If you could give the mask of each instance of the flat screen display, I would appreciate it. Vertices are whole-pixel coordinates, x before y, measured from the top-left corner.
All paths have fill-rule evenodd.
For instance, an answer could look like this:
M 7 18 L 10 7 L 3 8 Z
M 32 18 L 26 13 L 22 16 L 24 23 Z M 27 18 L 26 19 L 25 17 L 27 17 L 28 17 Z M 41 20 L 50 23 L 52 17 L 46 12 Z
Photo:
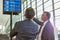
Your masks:
M 3 0 L 3 11 L 6 12 L 21 12 L 21 0 Z

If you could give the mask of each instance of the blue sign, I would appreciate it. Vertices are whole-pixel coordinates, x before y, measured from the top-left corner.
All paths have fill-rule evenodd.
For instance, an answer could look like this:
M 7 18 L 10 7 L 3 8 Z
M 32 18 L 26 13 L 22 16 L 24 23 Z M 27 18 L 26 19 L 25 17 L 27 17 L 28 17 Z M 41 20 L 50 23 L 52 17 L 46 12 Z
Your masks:
M 21 0 L 4 0 L 3 3 L 4 3 L 3 6 L 4 7 L 3 10 L 6 11 L 17 12 L 21 11 Z

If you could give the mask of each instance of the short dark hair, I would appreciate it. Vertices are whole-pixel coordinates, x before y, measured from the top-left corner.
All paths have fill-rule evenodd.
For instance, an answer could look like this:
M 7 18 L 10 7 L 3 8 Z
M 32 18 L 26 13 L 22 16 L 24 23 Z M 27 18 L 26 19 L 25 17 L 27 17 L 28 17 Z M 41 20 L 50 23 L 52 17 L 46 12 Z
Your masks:
M 27 8 L 25 12 L 26 16 L 26 18 L 31 19 L 35 16 L 35 13 L 33 8 L 32 7 L 28 7 L 30 8 Z
M 50 19 L 50 15 L 51 16 L 49 12 L 45 11 L 44 10 L 44 14 L 45 12 L 48 18 L 49 19 Z

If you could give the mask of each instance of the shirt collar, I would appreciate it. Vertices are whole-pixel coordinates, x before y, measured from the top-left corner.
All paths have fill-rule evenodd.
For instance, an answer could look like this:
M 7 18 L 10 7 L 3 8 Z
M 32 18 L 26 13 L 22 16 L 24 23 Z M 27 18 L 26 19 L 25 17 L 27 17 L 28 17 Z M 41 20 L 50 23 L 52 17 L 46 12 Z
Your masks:
M 43 23 L 45 24 L 49 21 L 48 20 Z

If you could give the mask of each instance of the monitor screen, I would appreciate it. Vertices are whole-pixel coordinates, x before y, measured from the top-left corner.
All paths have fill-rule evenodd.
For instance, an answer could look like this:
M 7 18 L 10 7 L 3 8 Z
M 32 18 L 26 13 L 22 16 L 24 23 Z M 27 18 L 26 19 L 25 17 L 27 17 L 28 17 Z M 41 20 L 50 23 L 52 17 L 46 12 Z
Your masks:
M 10 12 L 20 12 L 21 10 L 21 0 L 3 0 L 3 11 Z

